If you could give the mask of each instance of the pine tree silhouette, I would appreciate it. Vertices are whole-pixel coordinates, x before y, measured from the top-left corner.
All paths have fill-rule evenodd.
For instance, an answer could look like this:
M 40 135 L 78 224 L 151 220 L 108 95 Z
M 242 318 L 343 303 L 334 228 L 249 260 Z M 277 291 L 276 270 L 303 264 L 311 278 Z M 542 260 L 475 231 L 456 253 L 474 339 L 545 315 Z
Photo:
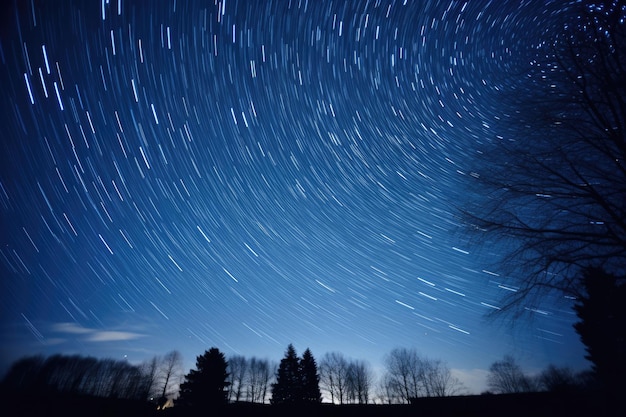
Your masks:
M 293 345 L 289 344 L 284 357 L 281 361 L 277 373 L 277 379 L 276 383 L 272 384 L 272 395 L 271 404 L 293 404 L 298 403 L 302 395 L 302 383 L 299 360 Z
M 313 356 L 311 351 L 307 348 L 303 354 L 303 356 L 300 362 L 300 369 L 302 381 L 302 401 L 308 403 L 321 403 L 321 394 L 319 384 L 320 377 L 319 376 L 315 359 Z
M 175 401 L 176 405 L 188 407 L 192 407 L 197 410 L 204 409 L 208 409 L 222 406 L 227 403 L 227 386 L 230 385 L 226 381 L 228 376 L 227 369 L 227 363 L 223 354 L 216 348 L 212 348 L 196 358 L 196 370 L 191 370 L 185 377 L 185 382 L 180 385 L 180 397 Z
M 276 383 L 272 385 L 272 395 L 271 404 L 287 405 L 321 403 L 321 394 L 319 386 L 319 376 L 316 362 L 309 348 L 307 348 L 300 360 L 297 355 L 296 351 L 293 345 L 289 343 L 284 357 L 281 361 L 278 370 Z
M 622 392 L 626 387 L 624 376 L 626 372 L 626 283 L 622 282 L 615 276 L 599 268 L 589 268 L 583 271 L 581 280 L 586 295 L 580 298 L 574 309 L 580 321 L 573 326 L 580 337 L 582 342 L 586 347 L 587 355 L 585 356 L 593 365 L 593 371 L 598 380 L 606 389 L 616 392 Z

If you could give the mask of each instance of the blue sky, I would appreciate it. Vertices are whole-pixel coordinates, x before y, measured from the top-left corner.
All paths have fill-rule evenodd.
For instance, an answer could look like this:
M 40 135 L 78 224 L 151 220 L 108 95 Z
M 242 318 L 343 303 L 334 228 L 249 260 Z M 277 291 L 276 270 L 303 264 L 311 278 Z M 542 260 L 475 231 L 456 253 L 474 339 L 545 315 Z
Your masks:
M 486 368 L 505 354 L 513 354 L 531 374 L 550 364 L 586 369 L 582 346 L 572 328 L 575 317 L 566 303 L 547 299 L 539 311 L 517 322 L 487 320 L 487 316 L 515 286 L 499 270 L 500 248 L 471 241 L 459 221 L 459 209 L 470 199 L 481 198 L 480 191 L 468 187 L 474 154 L 498 132 L 491 127 L 500 116 L 499 99 L 526 62 L 526 58 L 569 10 L 567 2 L 321 1 L 203 2 L 171 1 L 151 3 L 112 0 L 108 2 L 23 3 L 4 12 L 1 39 L 2 144 L 0 176 L 2 307 L 2 367 L 26 354 L 74 353 L 139 361 L 177 349 L 191 369 L 197 355 L 214 346 L 226 353 L 279 360 L 290 342 L 301 353 L 308 346 L 318 358 L 330 350 L 370 362 L 378 370 L 393 347 L 414 347 L 428 357 L 445 360 L 473 393 L 483 391 Z

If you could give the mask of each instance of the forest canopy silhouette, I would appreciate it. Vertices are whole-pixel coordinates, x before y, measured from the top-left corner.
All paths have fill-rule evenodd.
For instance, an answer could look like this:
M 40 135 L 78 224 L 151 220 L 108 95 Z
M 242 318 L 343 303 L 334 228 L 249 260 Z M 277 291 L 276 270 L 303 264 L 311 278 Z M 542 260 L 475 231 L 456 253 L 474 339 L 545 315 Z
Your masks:
M 479 395 L 468 396 L 462 384 L 452 376 L 444 362 L 427 358 L 414 349 L 396 348 L 387 355 L 384 374 L 376 379 L 366 362 L 347 358 L 338 352 L 324 354 L 319 367 L 310 349 L 306 349 L 302 357 L 298 357 L 294 346 L 289 344 L 279 366 L 274 364 L 264 387 L 257 382 L 258 371 L 247 366 L 260 361 L 256 358 L 246 358 L 243 372 L 239 356 L 234 355 L 234 366 L 218 348 L 213 347 L 197 357 L 196 367 L 183 376 L 178 366 L 179 355 L 170 353 L 138 365 L 116 360 L 62 355 L 26 357 L 15 362 L 2 381 L 2 394 L 20 410 L 37 415 L 45 409 L 55 409 L 55 415 L 73 412 L 87 412 L 91 415 L 110 412 L 116 415 L 159 415 L 164 412 L 173 412 L 175 416 L 199 415 L 210 411 L 216 415 L 249 415 L 268 416 L 301 414 L 310 415 L 402 415 L 420 410 L 425 415 L 448 416 L 460 412 L 491 410 L 495 413 L 510 412 L 522 400 L 525 406 L 515 409 L 523 415 L 545 408 L 546 404 L 566 410 L 572 415 L 602 406 L 606 398 L 593 372 L 576 373 L 567 368 L 549 367 L 537 375 L 526 374 L 511 355 L 493 363 L 489 376 L 490 391 Z M 257 394 L 270 388 L 269 398 Z M 166 402 L 158 394 L 168 392 Z M 232 379 L 233 372 L 239 372 L 239 378 Z

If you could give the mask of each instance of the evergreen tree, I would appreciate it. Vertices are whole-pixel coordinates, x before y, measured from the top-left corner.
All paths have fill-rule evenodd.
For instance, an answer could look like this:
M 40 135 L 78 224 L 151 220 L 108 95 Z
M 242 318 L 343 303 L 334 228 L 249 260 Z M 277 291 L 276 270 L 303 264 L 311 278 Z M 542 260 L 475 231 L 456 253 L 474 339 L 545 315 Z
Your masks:
M 281 361 L 277 373 L 276 383 L 272 384 L 272 395 L 271 404 L 293 404 L 299 402 L 302 397 L 302 381 L 299 360 L 293 345 L 289 344 L 284 357 Z
M 321 403 L 321 394 L 319 384 L 320 379 L 317 368 L 317 365 L 311 351 L 307 347 L 300 362 L 300 368 L 302 383 L 302 401 L 309 403 Z
M 185 377 L 185 382 L 180 385 L 180 395 L 176 402 L 177 405 L 196 408 L 196 410 L 221 406 L 227 404 L 227 389 L 228 383 L 227 362 L 223 354 L 217 348 L 213 347 L 202 355 L 197 357 L 195 370 L 191 370 Z
M 597 379 L 605 388 L 614 392 L 619 392 L 626 389 L 625 377 L 626 373 L 626 283 L 615 276 L 599 268 L 589 268 L 583 271 L 581 282 L 586 295 L 580 298 L 574 309 L 580 321 L 573 326 L 580 337 L 582 342 L 586 347 L 587 353 L 586 357 L 593 365 L 593 371 Z

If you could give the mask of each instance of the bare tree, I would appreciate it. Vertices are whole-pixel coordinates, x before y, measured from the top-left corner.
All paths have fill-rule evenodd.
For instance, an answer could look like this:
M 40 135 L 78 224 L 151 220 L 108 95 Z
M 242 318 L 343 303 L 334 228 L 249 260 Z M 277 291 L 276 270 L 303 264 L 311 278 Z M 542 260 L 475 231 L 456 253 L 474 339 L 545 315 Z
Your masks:
M 368 404 L 369 400 L 370 391 L 373 379 L 373 374 L 367 362 L 357 360 L 349 361 L 348 370 L 348 377 L 347 386 L 348 398 L 351 402 L 355 402 L 359 404 Z
M 482 242 L 501 241 L 500 249 L 507 252 L 501 267 L 514 282 L 510 284 L 499 310 L 518 314 L 531 311 L 546 297 L 555 296 L 559 299 L 578 297 L 581 289 L 576 276 L 577 271 L 588 266 L 601 267 L 612 273 L 622 273 L 626 260 L 626 107 L 626 13 L 621 2 L 579 2 L 555 18 L 564 19 L 551 40 L 538 46 L 524 77 L 506 84 L 511 87 L 502 96 L 499 106 L 504 112 L 493 125 L 494 139 L 477 153 L 478 165 L 468 176 L 472 188 L 479 187 L 481 197 L 464 212 L 469 226 L 478 232 L 477 239 Z
M 405 402 L 403 398 L 402 391 L 398 385 L 397 380 L 391 376 L 387 371 L 381 377 L 377 386 L 377 397 L 380 403 L 385 404 L 400 404 Z
M 397 348 L 391 352 L 386 361 L 386 372 L 383 382 L 383 389 L 389 402 L 399 402 L 408 403 L 417 397 L 440 397 L 460 394 L 464 389 L 463 384 L 453 376 L 449 368 L 443 361 L 430 359 L 420 355 L 415 349 Z
M 96 395 L 97 390 L 100 385 L 101 381 L 100 382 L 97 376 L 97 372 L 100 365 L 98 360 L 92 357 L 87 357 L 89 358 L 84 358 L 81 368 L 80 377 L 80 381 L 77 381 L 77 385 L 81 387 L 79 392 L 91 395 Z
M 93 395 L 100 397 L 110 397 L 112 391 L 111 380 L 113 376 L 111 373 L 112 363 L 112 359 L 106 359 L 95 362 L 94 366 L 90 367 L 87 378 L 88 378 L 96 382 L 93 386 L 93 391 L 88 394 Z
M 386 379 L 387 389 L 393 390 L 393 397 L 401 398 L 404 403 L 409 403 L 410 399 L 420 397 L 422 392 L 423 361 L 415 349 L 397 348 L 390 353 L 386 359 Z
M 247 385 L 247 392 L 246 390 L 247 399 L 252 402 L 264 403 L 266 399 L 272 373 L 270 369 L 270 364 L 268 360 L 259 359 L 252 357 L 248 362 Z
M 263 386 L 263 393 L 262 397 L 264 401 L 268 396 L 270 394 L 271 388 L 276 383 L 279 365 L 279 363 L 274 361 L 270 361 L 269 364 L 270 373 L 269 377 L 267 381 Z
M 525 375 L 521 368 L 512 356 L 506 355 L 502 360 L 494 362 L 490 367 L 487 382 L 489 389 L 494 393 L 499 394 L 528 392 L 537 391 L 537 387 L 529 376 Z
M 577 377 L 571 369 L 567 367 L 557 367 L 553 365 L 549 365 L 546 369 L 542 371 L 538 378 L 539 386 L 544 390 L 552 392 L 570 391 L 578 388 L 578 384 Z
M 229 384 L 230 382 L 229 393 L 229 401 L 238 402 L 244 400 L 243 396 L 246 392 L 245 387 L 246 379 L 248 368 L 248 361 L 244 356 L 236 355 L 228 359 Z
M 175 350 L 168 353 L 161 359 L 156 380 L 156 387 L 158 390 L 158 407 L 163 408 L 169 399 L 173 399 L 178 390 L 184 374 L 182 354 Z
M 157 375 L 158 371 L 159 359 L 156 355 L 149 360 L 145 361 L 140 365 L 140 369 L 144 379 L 144 393 L 142 394 L 143 398 L 152 400 L 156 397 L 158 389 L 157 386 Z
M 104 359 L 98 360 L 94 358 L 77 356 L 54 355 L 44 359 L 40 357 L 27 358 L 17 361 L 9 370 L 2 383 L 8 387 L 36 393 L 65 393 L 87 395 L 112 398 L 133 399 L 146 399 L 145 394 L 147 390 L 145 386 L 146 381 L 139 367 L 132 365 L 127 362 L 110 359 Z
M 464 387 L 461 381 L 454 377 L 446 364 L 440 360 L 426 360 L 424 364 L 423 383 L 425 395 L 431 397 L 440 397 L 458 395 L 464 391 Z
M 336 401 L 340 404 L 344 404 L 347 400 L 349 372 L 349 364 L 343 354 L 336 352 L 331 352 L 325 354 L 321 361 L 319 366 L 320 382 L 322 389 L 330 395 L 332 404 Z

